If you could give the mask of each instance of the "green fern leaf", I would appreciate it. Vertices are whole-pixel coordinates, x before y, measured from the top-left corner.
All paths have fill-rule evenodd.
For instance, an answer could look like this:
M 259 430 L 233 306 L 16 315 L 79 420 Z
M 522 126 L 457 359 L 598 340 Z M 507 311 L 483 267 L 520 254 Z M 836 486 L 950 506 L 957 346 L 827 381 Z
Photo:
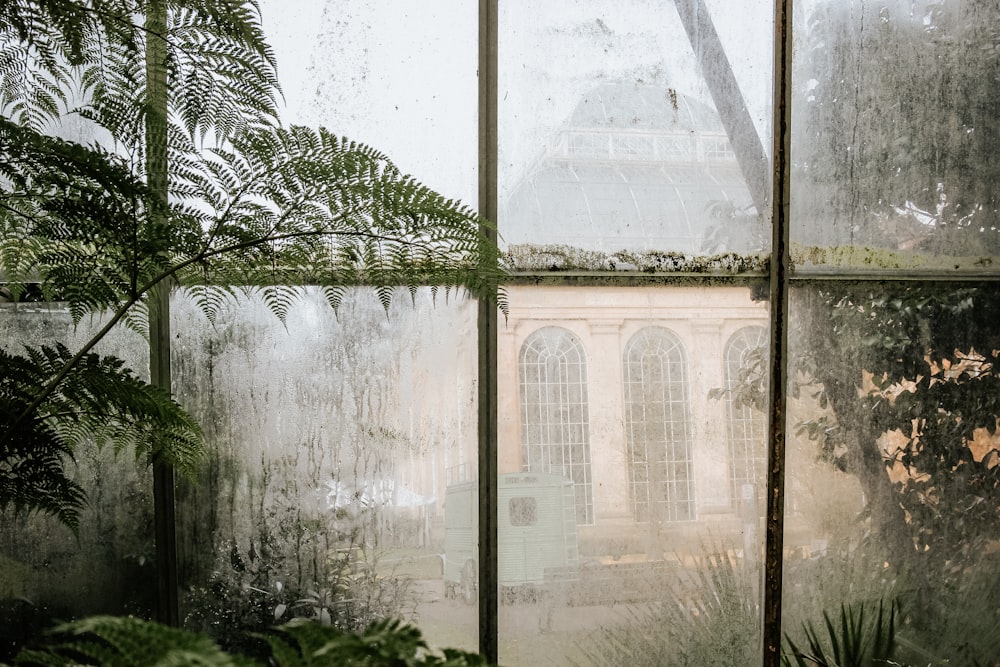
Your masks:
M 83 498 L 81 490 L 69 477 L 66 468 L 74 449 L 82 443 L 110 444 L 118 451 L 125 447 L 134 449 L 136 457 L 145 462 L 162 461 L 172 464 L 184 474 L 193 475 L 204 458 L 204 446 L 200 429 L 191 417 L 163 391 L 136 378 L 120 359 L 90 353 L 76 359 L 63 344 L 54 347 L 26 348 L 24 357 L 0 351 L 0 407 L 2 420 L 0 430 L 0 508 L 12 507 L 17 511 L 36 510 L 54 514 L 71 527 L 75 526 Z M 33 398 L 64 369 L 66 373 L 57 389 L 38 405 L 32 406 Z
M 108 667 L 134 667 L 140 665 L 230 667 L 256 664 L 246 659 L 228 655 L 206 636 L 130 617 L 95 616 L 56 628 L 54 641 L 43 650 L 24 651 L 18 657 L 17 665 L 100 665 Z

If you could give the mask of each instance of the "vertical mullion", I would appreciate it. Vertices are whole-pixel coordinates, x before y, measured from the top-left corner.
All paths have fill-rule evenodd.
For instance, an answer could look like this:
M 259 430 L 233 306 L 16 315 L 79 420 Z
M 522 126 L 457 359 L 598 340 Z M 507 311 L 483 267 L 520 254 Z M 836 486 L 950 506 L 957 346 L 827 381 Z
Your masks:
M 781 608 L 782 586 L 786 407 L 787 399 L 787 355 L 789 240 L 790 120 L 791 109 L 792 0 L 777 0 L 775 13 L 773 149 L 772 244 L 770 264 L 770 330 L 769 424 L 763 624 L 763 666 L 779 667 L 781 658 Z
M 498 323 L 496 304 L 480 298 L 477 319 L 478 343 L 478 414 L 479 614 L 479 651 L 492 664 L 498 663 L 498 602 L 497 483 L 497 357 Z M 497 82 L 497 54 L 498 0 L 480 0 L 478 22 L 478 205 L 480 216 L 496 224 L 498 207 Z M 483 228 L 482 233 L 493 242 L 497 240 L 496 229 Z
M 146 82 L 145 151 L 147 185 L 154 199 L 151 218 L 154 222 L 165 223 L 168 198 L 168 120 L 167 57 L 167 5 L 163 0 L 156 0 L 146 6 L 145 28 L 146 32 L 145 54 Z M 176 543 L 174 472 L 171 465 L 159 460 L 153 460 L 154 536 L 156 555 L 157 581 L 157 619 L 165 625 L 179 626 L 178 577 Z M 169 312 L 170 281 L 164 280 L 150 292 L 149 325 L 150 383 L 169 393 L 171 389 Z

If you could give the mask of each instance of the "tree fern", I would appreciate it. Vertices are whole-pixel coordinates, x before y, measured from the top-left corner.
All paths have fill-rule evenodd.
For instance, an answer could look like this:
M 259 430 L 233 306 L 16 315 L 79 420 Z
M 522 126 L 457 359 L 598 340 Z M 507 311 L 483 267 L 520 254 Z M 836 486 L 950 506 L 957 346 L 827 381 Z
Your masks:
M 196 423 L 162 391 L 139 380 L 119 359 L 91 354 L 75 357 L 63 344 L 54 347 L 26 348 L 23 356 L 0 351 L 0 365 L 5 371 L 0 387 L 0 403 L 5 432 L 0 442 L 0 509 L 37 510 L 55 515 L 72 527 L 76 525 L 78 512 L 84 501 L 82 490 L 67 474 L 64 464 L 80 441 L 133 450 L 142 461 L 163 460 L 192 475 L 202 459 L 201 432 Z M 39 388 L 47 386 L 63 374 L 55 389 L 39 402 Z
M 0 35 L 7 56 L 0 56 L 0 98 L 6 116 L 38 128 L 38 121 L 55 118 L 68 100 L 61 93 L 71 88 L 67 82 L 76 78 L 106 122 L 116 117 L 118 129 L 136 121 L 135 111 L 121 101 L 135 101 L 142 85 L 141 68 L 137 70 L 147 35 L 143 20 L 145 4 L 142 0 L 86 0 L 78 3 L 65 0 L 14 0 L 4 3 Z M 275 118 L 278 89 L 273 52 L 264 39 L 256 4 L 237 0 L 172 0 L 168 5 L 169 82 L 175 107 L 191 136 Z M 57 97 L 56 104 L 36 104 L 36 98 L 43 92 Z M 20 105 L 17 116 L 9 113 L 13 105 Z
M 36 385 L 22 387 L 28 399 L 6 404 L 0 446 L 10 451 L 30 426 L 37 446 L 50 436 L 56 456 L 41 466 L 69 505 L 61 515 L 71 522 L 79 491 L 54 469 L 86 432 L 119 446 L 136 446 L 138 455 L 183 462 L 194 458 L 198 435 L 163 392 L 147 392 L 134 377 L 127 380 L 148 403 L 132 405 L 112 391 L 107 411 L 95 423 L 74 403 L 90 394 L 67 395 L 62 387 L 79 373 L 108 373 L 108 387 L 121 387 L 125 379 L 114 364 L 102 366 L 91 350 L 112 326 L 122 323 L 140 329 L 150 323 L 143 309 L 152 290 L 175 283 L 192 288 L 209 319 L 217 312 L 221 296 L 235 289 L 262 289 L 273 312 L 283 318 L 296 295 L 295 285 L 319 284 L 336 307 L 345 285 L 370 285 L 386 308 L 396 287 L 467 288 L 480 297 L 495 298 L 499 277 L 496 246 L 482 233 L 485 223 L 469 207 L 443 197 L 398 170 L 382 152 L 322 130 L 280 126 L 276 118 L 279 93 L 273 53 L 264 40 L 257 5 L 239 0 L 170 0 L 165 26 L 145 20 L 146 3 L 138 0 L 12 0 L 0 8 L 0 270 L 16 300 L 31 282 L 40 282 L 47 296 L 65 300 L 76 322 L 87 313 L 102 313 L 108 324 L 70 357 L 59 352 L 57 372 L 35 374 Z M 151 177 L 150 146 L 147 46 L 165 39 L 167 116 L 167 183 Z M 113 138 L 112 147 L 85 146 L 45 136 L 38 130 L 76 103 L 76 112 Z M 50 405 L 65 401 L 67 421 L 57 428 Z M 149 421 L 104 418 L 131 413 L 140 408 L 151 411 Z M 63 93 L 77 85 L 84 103 Z

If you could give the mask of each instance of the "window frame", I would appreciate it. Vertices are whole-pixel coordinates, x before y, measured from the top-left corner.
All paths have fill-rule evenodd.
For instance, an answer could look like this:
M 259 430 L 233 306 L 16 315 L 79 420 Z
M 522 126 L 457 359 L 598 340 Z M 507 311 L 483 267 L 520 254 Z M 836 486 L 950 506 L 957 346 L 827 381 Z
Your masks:
M 553 276 L 538 273 L 511 277 L 508 282 L 577 284 L 658 285 L 695 284 L 749 284 L 770 298 L 770 388 L 768 419 L 768 465 L 763 610 L 763 665 L 780 666 L 781 627 L 780 608 L 783 547 L 784 454 L 787 361 L 785 353 L 787 345 L 789 241 L 788 212 L 790 169 L 790 110 L 791 106 L 792 0 L 775 0 L 773 78 L 773 131 L 770 175 L 772 238 L 769 271 L 766 275 L 714 276 L 685 273 L 622 277 L 604 274 Z M 497 348 L 499 318 L 494 305 L 480 302 L 478 319 L 479 357 L 479 498 L 480 533 L 479 638 L 480 653 L 493 664 L 499 661 L 498 638 L 497 481 L 498 477 Z M 498 194 L 498 66 L 499 0 L 479 0 L 479 172 L 478 209 L 486 220 L 498 220 L 499 207 Z M 484 225 L 483 235 L 496 242 L 496 228 Z M 678 0 L 691 13 L 693 0 Z
M 520 392 L 522 469 L 526 472 L 555 473 L 573 480 L 576 496 L 577 520 L 582 526 L 594 523 L 594 510 L 587 353 L 581 341 L 572 331 L 560 326 L 549 325 L 538 328 L 523 340 L 518 353 L 518 367 Z M 548 437 L 530 438 L 533 428 L 547 433 Z M 530 368 L 542 368 L 541 372 L 528 374 Z
M 535 272 L 509 276 L 508 284 L 592 286 L 613 284 L 618 286 L 745 285 L 770 302 L 767 367 L 769 390 L 766 413 L 767 450 L 765 519 L 764 560 L 762 590 L 762 665 L 777 667 L 781 662 L 781 607 L 783 563 L 786 413 L 787 400 L 789 296 L 790 286 L 805 287 L 834 283 L 906 281 L 947 285 L 1000 283 L 1000 273 L 959 274 L 935 273 L 888 275 L 884 272 L 838 271 L 834 266 L 829 273 L 793 273 L 790 257 L 790 215 L 792 79 L 793 0 L 774 0 L 772 84 L 772 139 L 769 164 L 744 177 L 772 193 L 766 202 L 756 201 L 757 209 L 771 212 L 771 239 L 769 263 L 765 272 L 734 275 L 681 274 L 615 275 L 595 272 L 576 272 L 572 275 Z M 496 507 L 497 463 L 497 341 L 500 319 L 494 305 L 481 302 L 478 334 L 480 350 L 479 384 L 480 542 L 480 651 L 490 662 L 498 662 Z M 498 50 L 499 0 L 479 0 L 479 211 L 487 220 L 498 221 Z M 675 0 L 678 8 L 690 17 L 704 0 Z M 496 240 L 496 230 L 484 225 L 484 236 Z
M 622 366 L 625 411 L 624 418 L 631 509 L 636 522 L 662 521 L 669 522 L 694 521 L 697 517 L 695 488 L 688 356 L 680 337 L 666 326 L 648 325 L 635 332 L 626 342 Z M 660 368 L 659 377 L 648 381 L 645 366 L 647 357 L 655 357 Z M 660 423 L 653 424 L 654 418 L 648 418 L 650 403 L 660 405 L 663 419 Z M 649 430 L 658 428 L 662 431 L 659 438 L 649 439 Z M 683 479 L 673 473 L 679 465 L 687 470 Z M 681 438 L 668 439 L 668 432 L 681 432 Z M 651 479 L 651 468 L 659 468 L 658 479 Z M 641 460 L 636 456 L 641 445 L 644 455 Z M 649 401 L 650 391 L 659 400 Z M 672 370 L 679 370 L 679 377 L 673 377 Z M 642 413 L 641 420 L 635 417 L 637 411 Z M 638 397 L 632 392 L 638 387 Z M 641 468 L 645 474 L 637 475 Z M 640 377 L 632 377 L 635 371 Z

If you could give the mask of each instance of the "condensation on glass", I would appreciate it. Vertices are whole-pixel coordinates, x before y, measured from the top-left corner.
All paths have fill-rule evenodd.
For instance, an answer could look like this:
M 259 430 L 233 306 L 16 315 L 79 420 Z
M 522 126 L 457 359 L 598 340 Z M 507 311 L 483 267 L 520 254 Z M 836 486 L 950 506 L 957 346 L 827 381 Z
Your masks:
M 973 2 L 914 2 L 903 0 L 881 2 L 811 0 L 796 3 L 792 129 L 792 261 L 801 272 L 921 273 L 988 273 L 1000 252 L 1000 218 L 996 153 L 1000 137 L 995 119 L 996 91 L 992 74 L 997 66 L 996 8 Z
M 499 3 L 499 227 L 509 268 L 542 284 L 507 286 L 510 310 L 499 326 L 498 356 L 500 662 L 504 664 L 642 664 L 653 656 L 664 665 L 684 654 L 692 664 L 752 664 L 759 644 L 760 510 L 765 445 L 762 406 L 733 400 L 735 379 L 746 366 L 763 363 L 769 309 L 748 286 L 646 287 L 597 280 L 559 283 L 557 272 L 760 273 L 770 237 L 769 150 L 773 6 L 766 2 L 592 2 Z M 537 527 L 512 524 L 518 513 L 505 516 L 505 489 L 515 486 L 538 497 Z M 540 575 L 517 569 L 527 554 L 548 553 Z M 557 489 L 560 481 L 576 490 L 572 505 Z
M 846 634 L 841 621 L 826 625 L 824 619 L 864 618 L 863 636 L 895 631 L 895 649 L 875 658 L 903 663 L 989 664 L 1000 652 L 996 578 L 998 471 L 996 358 L 1000 352 L 994 259 L 998 253 L 995 92 L 991 78 L 997 59 L 996 4 L 968 2 L 813 2 L 797 3 L 792 136 L 791 248 L 794 276 L 824 279 L 799 282 L 790 294 L 787 434 L 783 625 L 788 639 L 810 652 L 809 631 L 829 648 L 832 634 Z M 858 273 L 885 279 L 850 281 Z
M 477 650 L 476 616 L 462 599 L 474 602 L 478 585 L 476 473 L 476 305 L 459 294 L 421 290 L 412 304 L 410 294 L 400 290 L 387 313 L 372 290 L 352 291 L 336 313 L 313 291 L 280 322 L 256 299 L 233 302 L 210 325 L 185 296 L 175 298 L 175 390 L 208 431 L 214 449 L 205 478 L 180 488 L 178 513 L 184 616 L 189 626 L 213 630 L 244 621 L 267 625 L 299 614 L 357 629 L 376 618 L 395 617 L 416 621 L 428 643 Z M 477 15 L 475 3 L 451 0 L 390 8 L 372 0 L 285 2 L 261 2 L 262 24 L 275 50 L 285 101 L 283 122 L 320 126 L 384 152 L 399 169 L 449 197 L 474 203 L 477 184 Z M 446 534 L 462 543 L 460 561 L 446 558 Z
M 369 288 L 351 291 L 335 313 L 318 290 L 310 289 L 281 323 L 259 297 L 233 300 L 209 323 L 192 298 L 182 293 L 173 300 L 174 393 L 203 426 L 212 448 L 206 471 L 198 479 L 179 486 L 177 515 L 184 595 L 182 611 L 186 626 L 212 633 L 222 641 L 242 630 L 304 616 L 357 631 L 386 616 L 417 619 L 427 641 L 475 649 L 474 615 L 456 611 L 465 605 L 454 599 L 460 580 L 447 587 L 453 564 L 444 560 L 446 533 L 457 526 L 472 531 L 476 506 L 474 494 L 456 506 L 449 485 L 474 479 L 476 455 L 475 302 L 422 289 L 413 300 L 402 290 L 387 313 Z
M 154 564 L 152 479 L 150 469 L 129 451 L 116 455 L 111 445 L 100 448 L 84 441 L 74 450 L 72 465 L 67 465 L 67 474 L 83 488 L 88 500 L 80 512 L 78 534 L 53 517 L 38 513 L 15 515 L 12 508 L 0 515 L 0 612 L 5 630 L 0 650 L 4 652 L 57 621 L 94 614 L 151 615 L 155 606 L 156 576 Z M 25 345 L 36 349 L 61 343 L 73 351 L 83 345 L 103 324 L 99 317 L 86 317 L 76 326 L 64 305 L 35 303 L 4 304 L 0 304 L 0 343 L 8 353 L 23 354 Z M 118 328 L 104 339 L 96 352 L 120 358 L 139 377 L 148 378 L 148 353 L 146 343 L 138 333 Z
M 629 664 L 638 645 L 661 656 L 693 651 L 706 659 L 753 656 L 759 640 L 758 585 L 762 533 L 754 500 L 761 494 L 764 430 L 750 431 L 746 423 L 764 418 L 751 407 L 734 411 L 725 389 L 739 371 L 759 374 L 768 316 L 767 304 L 755 299 L 749 287 L 650 287 L 508 286 L 509 312 L 500 329 L 498 345 L 500 654 L 502 664 Z M 698 649 L 699 623 L 736 624 L 739 642 L 708 640 Z M 571 433 L 586 433 L 587 457 L 567 454 L 582 438 L 572 442 Z M 752 486 L 749 503 L 732 484 L 734 473 Z M 735 340 L 740 341 L 740 354 L 731 353 Z M 728 600 L 730 608 L 708 600 Z
M 907 665 L 946 659 L 957 664 L 987 664 L 998 655 L 1000 618 L 997 613 L 997 510 L 1000 494 L 998 418 L 1000 407 L 996 366 L 1000 345 L 996 323 L 1000 310 L 995 286 L 885 281 L 856 283 L 831 282 L 794 289 L 791 296 L 790 375 L 788 425 L 783 618 L 785 633 L 806 651 L 806 629 L 813 628 L 829 647 L 823 613 L 838 620 L 844 611 L 864 620 L 864 637 L 894 628 L 898 642 L 894 653 L 883 656 Z
M 501 231 L 515 268 L 548 269 L 545 258 L 556 254 L 564 268 L 636 268 L 648 253 L 674 253 L 689 259 L 728 253 L 755 256 L 768 248 L 766 192 L 755 198 L 742 171 L 741 157 L 733 150 L 732 133 L 745 135 L 759 147 L 770 144 L 770 8 L 767 3 L 744 3 L 738 11 L 721 3 L 708 3 L 708 13 L 693 9 L 694 18 L 715 26 L 717 41 L 697 32 L 691 40 L 673 3 L 632 2 L 626 3 L 529 2 L 500 4 L 500 189 Z M 726 125 L 717 108 L 717 98 L 746 120 L 745 126 Z M 719 46 L 728 53 L 728 62 L 700 57 L 704 49 Z M 763 148 L 751 160 L 760 174 L 768 170 Z M 731 76 L 738 84 L 722 92 L 721 73 Z M 711 62 L 710 72 L 703 74 L 699 64 Z

